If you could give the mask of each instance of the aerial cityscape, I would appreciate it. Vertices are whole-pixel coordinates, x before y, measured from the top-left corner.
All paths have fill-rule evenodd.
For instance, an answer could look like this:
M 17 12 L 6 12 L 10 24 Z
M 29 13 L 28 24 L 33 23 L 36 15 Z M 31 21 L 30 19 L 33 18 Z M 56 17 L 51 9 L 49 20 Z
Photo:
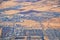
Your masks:
M 60 40 L 60 0 L 0 0 L 0 40 Z

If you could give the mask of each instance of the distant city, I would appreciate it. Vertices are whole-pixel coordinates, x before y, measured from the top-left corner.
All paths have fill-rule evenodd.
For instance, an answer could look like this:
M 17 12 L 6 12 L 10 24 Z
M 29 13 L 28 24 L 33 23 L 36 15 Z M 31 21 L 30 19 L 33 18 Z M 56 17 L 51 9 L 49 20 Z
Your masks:
M 60 6 L 58 1 L 60 0 L 0 0 L 0 4 L 1 2 L 0 7 L 0 40 L 60 40 Z

